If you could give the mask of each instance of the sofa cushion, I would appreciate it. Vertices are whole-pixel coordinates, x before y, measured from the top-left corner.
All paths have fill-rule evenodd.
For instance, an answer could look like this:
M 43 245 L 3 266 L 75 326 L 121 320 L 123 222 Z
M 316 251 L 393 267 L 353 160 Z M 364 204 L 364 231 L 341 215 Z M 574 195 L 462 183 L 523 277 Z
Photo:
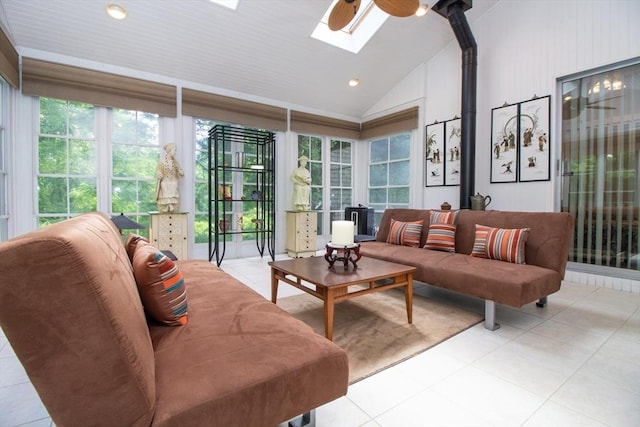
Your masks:
M 407 222 L 397 221 L 395 219 L 391 219 L 390 228 L 387 239 L 387 243 L 388 243 L 413 247 L 419 247 L 420 243 L 420 239 L 424 222 L 423 220 Z
M 455 240 L 456 226 L 455 224 L 441 223 L 430 223 L 426 244 L 424 246 L 425 249 L 439 250 L 449 252 L 455 252 Z
M 157 325 L 149 326 L 155 354 L 158 402 L 153 426 L 272 426 L 346 394 L 348 379 L 348 360 L 345 352 L 332 342 L 217 267 L 204 260 L 183 260 L 176 263 L 189 281 L 189 323 L 182 328 L 170 328 Z
M 179 326 L 187 323 L 187 314 L 188 307 L 186 289 L 183 276 L 176 264 L 155 247 L 144 240 L 139 239 L 133 257 L 133 271 L 144 307 L 148 314 L 157 321 L 165 325 L 174 326 Z
M 486 245 L 486 253 L 488 258 L 520 264 L 525 264 L 525 245 L 530 228 L 514 229 L 490 228 L 487 234 Z

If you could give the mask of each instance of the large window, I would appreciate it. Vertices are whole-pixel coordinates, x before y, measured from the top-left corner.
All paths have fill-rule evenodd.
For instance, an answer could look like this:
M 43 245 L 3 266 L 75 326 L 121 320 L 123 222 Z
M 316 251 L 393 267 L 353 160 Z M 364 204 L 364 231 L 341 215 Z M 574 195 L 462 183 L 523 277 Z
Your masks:
M 155 170 L 160 154 L 159 137 L 159 115 L 135 111 L 105 108 L 87 104 L 48 98 L 40 98 L 39 122 L 37 187 L 38 199 L 38 226 L 44 226 L 83 213 L 98 210 L 106 211 L 110 208 L 112 213 L 122 213 L 148 227 L 149 219 L 148 213 L 158 209 L 155 200 L 156 181 Z M 108 169 L 109 159 L 112 173 L 110 179 L 103 179 Z
M 143 225 L 149 226 L 149 211 L 157 211 L 156 196 L 156 166 L 160 157 L 159 130 L 159 116 L 155 114 L 119 109 L 112 109 L 112 154 L 111 211 L 115 213 L 121 212 Z
M 562 120 L 562 156 L 564 164 L 562 187 L 562 209 L 575 215 L 574 240 L 570 260 L 578 263 L 640 271 L 640 257 L 638 246 L 640 231 L 638 219 L 640 192 L 639 180 L 640 120 L 640 63 L 562 82 L 563 97 Z
M 94 125 L 94 107 L 91 105 L 46 98 L 41 98 L 40 103 L 40 130 L 38 144 L 38 226 L 44 226 L 84 212 L 96 211 L 97 207 L 97 161 Z
M 347 141 L 335 140 L 330 140 L 330 147 L 330 220 L 343 220 L 345 209 L 353 205 L 352 160 L 352 143 Z
M 352 206 L 353 199 L 352 154 L 352 142 L 316 136 L 298 135 L 298 157 L 305 156 L 309 158 L 308 165 L 312 177 L 311 192 L 311 210 L 318 211 L 317 226 L 318 235 L 331 233 L 330 227 L 324 226 L 334 220 L 343 220 L 345 207 Z M 323 155 L 330 152 L 328 160 Z
M 209 130 L 215 126 L 219 122 L 201 119 L 195 119 L 195 190 L 194 194 L 195 200 L 194 225 L 194 235 L 195 243 L 208 243 L 209 235 L 209 221 L 208 170 L 208 136 Z
M 195 215 L 194 231 L 195 237 L 195 243 L 209 243 L 209 181 L 208 158 L 209 132 L 215 125 L 227 123 L 197 118 L 195 122 Z M 230 173 L 226 176 L 221 178 L 229 188 L 232 188 L 238 199 L 250 200 L 257 190 L 256 173 Z M 250 147 L 255 144 L 229 144 L 228 149 L 218 161 L 240 167 L 244 167 L 256 163 L 257 155 L 257 149 Z M 256 219 L 257 212 L 254 204 L 248 203 L 233 204 L 234 211 L 227 220 L 242 218 L 242 228 L 253 228 L 252 220 Z M 239 233 L 236 235 L 228 234 L 224 237 L 230 241 L 235 240 L 250 240 L 255 241 L 257 235 L 253 233 Z M 243 162 L 243 166 L 239 164 L 241 158 Z M 241 128 L 241 125 L 232 125 Z
M 369 206 L 375 209 L 375 223 L 379 224 L 384 210 L 388 208 L 409 208 L 410 182 L 410 163 L 411 133 L 403 133 L 370 141 L 369 146 L 369 177 L 368 186 Z

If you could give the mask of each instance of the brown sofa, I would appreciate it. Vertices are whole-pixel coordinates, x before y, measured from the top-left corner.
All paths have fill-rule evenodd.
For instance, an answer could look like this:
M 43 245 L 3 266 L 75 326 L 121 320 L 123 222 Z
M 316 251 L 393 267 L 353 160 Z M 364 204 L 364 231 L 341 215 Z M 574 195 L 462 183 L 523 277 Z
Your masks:
M 495 321 L 495 303 L 518 307 L 539 300 L 538 305 L 544 306 L 547 296 L 559 290 L 565 271 L 572 237 L 574 218 L 569 213 L 547 212 L 522 212 L 461 210 L 457 216 L 455 240 L 455 253 L 423 249 L 429 228 L 430 210 L 414 209 L 387 209 L 383 215 L 375 241 L 361 243 L 360 255 L 416 266 L 415 280 L 480 298 L 485 299 L 485 327 L 495 331 L 499 326 Z M 476 224 L 500 228 L 530 228 L 525 247 L 526 265 L 469 256 L 474 245 Z M 386 243 L 392 218 L 402 222 L 424 220 L 419 248 Z
M 344 351 L 249 288 L 206 261 L 187 260 L 176 262 L 185 279 L 188 302 L 188 323 L 183 326 L 162 326 L 146 317 L 121 237 L 108 216 L 92 212 L 13 239 L 0 244 L 0 325 L 57 426 L 274 426 L 346 394 L 348 379 L 348 361 Z

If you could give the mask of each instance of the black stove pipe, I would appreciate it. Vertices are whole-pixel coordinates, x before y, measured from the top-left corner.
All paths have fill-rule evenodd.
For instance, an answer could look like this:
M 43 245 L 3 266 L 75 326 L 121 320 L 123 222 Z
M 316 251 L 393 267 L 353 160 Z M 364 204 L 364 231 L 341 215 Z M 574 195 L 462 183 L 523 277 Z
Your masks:
M 477 45 L 465 15 L 463 11 L 471 7 L 471 2 L 467 0 L 442 0 L 433 8 L 440 14 L 447 18 L 462 50 L 462 68 L 461 133 L 460 208 L 465 209 L 470 209 L 470 198 L 475 192 L 475 162 L 476 130 L 476 98 L 477 76 Z

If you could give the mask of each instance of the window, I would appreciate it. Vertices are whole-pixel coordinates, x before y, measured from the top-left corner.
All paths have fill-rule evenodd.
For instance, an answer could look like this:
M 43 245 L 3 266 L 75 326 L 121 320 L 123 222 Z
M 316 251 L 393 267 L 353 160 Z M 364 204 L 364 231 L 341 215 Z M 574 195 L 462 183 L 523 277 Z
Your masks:
M 194 225 L 195 243 L 209 243 L 209 181 L 208 158 L 209 132 L 215 125 L 227 123 L 197 118 L 195 122 L 195 206 Z M 220 179 L 230 186 L 235 194 L 239 194 L 238 198 L 250 200 L 258 190 L 255 174 L 246 173 L 240 174 L 229 174 Z M 257 155 L 257 149 L 246 146 L 251 144 L 232 144 L 219 161 L 235 166 L 242 167 L 256 163 Z M 232 221 L 242 218 L 242 227 L 252 228 L 252 220 L 256 218 L 257 213 L 254 204 L 245 203 L 233 205 L 234 212 L 227 220 Z M 256 240 L 256 234 L 250 233 L 238 233 L 236 238 L 233 234 L 228 234 L 224 237 L 230 241 L 235 239 L 250 240 Z M 243 127 L 237 124 L 238 129 Z M 242 160 L 243 166 L 239 165 Z
M 324 226 L 334 220 L 343 220 L 345 208 L 352 205 L 353 193 L 352 160 L 352 142 L 324 137 L 304 135 L 298 135 L 298 158 L 304 155 L 309 158 L 308 167 L 312 175 L 311 194 L 311 210 L 318 211 L 317 224 L 317 231 L 318 235 L 330 233 L 330 227 Z M 324 156 L 326 152 L 330 153 L 326 165 Z
M 112 154 L 111 211 L 116 213 L 121 212 L 143 225 L 149 227 L 149 211 L 157 211 L 156 196 L 156 167 L 161 154 L 159 140 L 159 116 L 155 114 L 121 109 L 112 109 Z
M 97 210 L 97 161 L 94 125 L 94 107 L 91 105 L 46 98 L 41 98 L 40 103 L 40 129 L 38 143 L 38 223 L 40 227 L 62 220 L 81 213 Z
M 208 132 L 219 122 L 201 119 L 195 119 L 195 191 L 194 234 L 195 243 L 208 243 L 209 239 L 209 203 L 208 188 L 209 184 L 208 159 Z
M 410 149 L 411 133 L 403 133 L 394 136 L 372 140 L 369 144 L 369 179 L 368 192 L 369 198 L 368 203 L 375 211 L 375 223 L 379 224 L 384 210 L 388 208 L 409 208 L 410 172 Z
M 38 198 L 38 225 L 41 227 L 82 213 L 99 210 L 123 213 L 139 223 L 148 226 L 149 220 L 148 212 L 157 210 L 155 199 L 155 188 L 156 184 L 155 169 L 160 155 L 159 138 L 159 117 L 155 114 L 119 109 L 109 109 L 88 104 L 43 97 L 39 99 L 39 122 L 37 188 Z M 111 179 L 98 179 L 107 174 L 98 172 L 108 170 L 109 160 L 112 172 Z M 145 234 L 144 230 L 139 230 L 139 234 Z
M 562 157 L 564 166 L 562 184 L 562 210 L 570 212 L 576 216 L 573 247 L 569 260 L 578 263 L 640 271 L 640 257 L 638 246 L 640 231 L 638 220 L 640 190 L 638 173 L 640 162 L 638 155 L 640 148 L 640 63 L 568 80 L 562 82 L 563 99 L 562 110 Z
M 330 221 L 339 220 L 343 220 L 346 207 L 352 206 L 353 195 L 352 197 L 352 151 L 351 142 L 336 140 L 330 140 Z
M 307 166 L 311 174 L 312 183 L 311 184 L 311 210 L 315 211 L 319 211 L 317 220 L 318 234 L 323 234 L 323 224 L 322 211 L 324 208 L 323 181 L 323 141 L 322 137 L 303 135 L 298 135 L 298 158 L 305 156 L 309 159 Z

